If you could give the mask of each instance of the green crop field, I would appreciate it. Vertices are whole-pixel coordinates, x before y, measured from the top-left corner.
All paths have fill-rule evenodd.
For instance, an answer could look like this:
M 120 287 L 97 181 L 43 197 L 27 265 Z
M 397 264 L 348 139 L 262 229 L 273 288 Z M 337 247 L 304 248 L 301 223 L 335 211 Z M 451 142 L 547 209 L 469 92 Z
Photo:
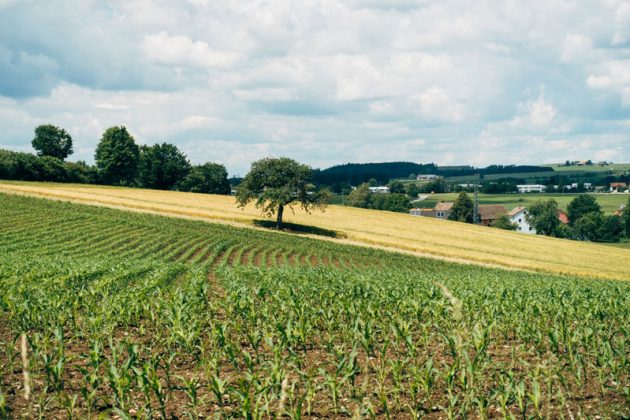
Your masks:
M 498 417 L 531 418 L 627 417 L 630 413 L 629 372 L 630 283 L 490 268 L 428 259 L 285 234 L 17 196 L 0 193 L 0 418 L 212 418 L 333 417 L 445 418 Z
M 480 194 L 478 195 L 480 204 L 496 204 L 503 205 L 509 210 L 517 206 L 522 206 L 527 207 L 538 200 L 546 200 L 553 199 L 557 201 L 560 208 L 566 211 L 568 204 L 580 194 L 539 193 L 517 194 Z M 592 194 L 597 200 L 603 211 L 607 213 L 611 213 L 620 208 L 621 205 L 627 204 L 630 197 L 628 194 L 614 194 L 605 193 L 601 194 Z M 441 194 L 434 194 L 421 201 L 416 201 L 411 204 L 417 207 L 434 207 L 436 203 L 443 201 L 452 202 L 457 198 L 458 193 L 445 193 Z

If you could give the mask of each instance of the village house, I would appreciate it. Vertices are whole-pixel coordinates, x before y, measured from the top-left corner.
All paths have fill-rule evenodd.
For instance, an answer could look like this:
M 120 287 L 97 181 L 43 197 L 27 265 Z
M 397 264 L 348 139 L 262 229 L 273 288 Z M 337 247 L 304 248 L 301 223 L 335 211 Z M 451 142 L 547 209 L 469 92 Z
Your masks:
M 507 214 L 511 222 L 517 225 L 516 231 L 525 233 L 534 234 L 536 233 L 536 230 L 527 222 L 526 217 L 529 211 L 524 207 L 518 206 L 508 212 Z
M 434 209 L 432 208 L 414 208 L 410 209 L 410 215 L 416 216 L 420 216 L 435 217 L 434 213 L 435 213 Z
M 486 226 L 490 226 L 496 221 L 503 215 L 507 213 L 507 209 L 501 205 L 479 205 L 478 209 L 479 213 L 479 217 L 481 225 Z
M 448 219 L 448 217 L 452 208 L 454 203 L 452 202 L 440 202 L 442 203 L 437 203 L 435 207 L 434 208 L 435 212 L 435 216 L 433 217 L 444 219 Z
M 410 209 L 410 215 L 417 216 L 431 217 L 435 218 L 444 219 L 448 219 L 449 214 L 452 207 L 454 203 L 450 202 L 441 202 L 436 204 L 434 208 L 416 208 Z
M 417 175 L 416 178 L 419 181 L 431 181 L 441 177 L 437 176 L 439 175 L 431 174 L 419 174 L 421 175 Z
M 627 189 L 627 184 L 624 182 L 613 182 L 615 183 L 610 183 L 610 189 L 611 193 L 613 191 L 622 192 Z

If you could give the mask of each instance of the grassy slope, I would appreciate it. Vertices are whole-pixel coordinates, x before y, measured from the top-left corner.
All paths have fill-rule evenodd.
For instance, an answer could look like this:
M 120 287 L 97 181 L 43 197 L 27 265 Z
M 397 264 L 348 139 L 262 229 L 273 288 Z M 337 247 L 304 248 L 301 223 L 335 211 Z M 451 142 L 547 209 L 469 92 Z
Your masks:
M 296 208 L 294 215 L 287 211 L 287 221 L 336 231 L 345 235 L 348 241 L 476 263 L 494 264 L 514 268 L 602 278 L 630 279 L 630 265 L 618 263 L 629 258 L 630 253 L 624 249 L 537 236 L 532 236 L 458 223 L 393 213 L 335 206 L 331 206 L 326 212 L 308 215 Z M 0 182 L 0 191 L 17 193 L 111 207 L 190 218 L 250 225 L 256 220 L 262 218 L 259 211 L 251 207 L 244 210 L 236 208 L 233 197 L 174 192 L 97 186 L 42 183 Z
M 526 207 L 538 200 L 542 199 L 546 200 L 553 199 L 557 201 L 560 208 L 566 210 L 568 204 L 579 194 L 538 194 L 532 193 L 530 194 L 479 194 L 479 199 L 481 204 L 498 204 L 503 205 L 510 209 L 520 205 Z M 626 204 L 630 196 L 625 194 L 593 194 L 605 213 L 611 213 L 618 209 L 622 204 Z M 425 200 L 413 203 L 418 207 L 432 207 L 437 203 L 441 201 L 454 201 L 459 193 L 445 193 L 443 194 L 435 194 Z

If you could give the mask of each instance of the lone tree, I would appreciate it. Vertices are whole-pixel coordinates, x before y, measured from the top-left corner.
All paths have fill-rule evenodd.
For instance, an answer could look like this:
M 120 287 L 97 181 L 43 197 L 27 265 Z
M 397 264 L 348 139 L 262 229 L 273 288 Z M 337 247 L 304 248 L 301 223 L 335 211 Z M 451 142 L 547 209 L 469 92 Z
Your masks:
M 468 223 L 473 223 L 473 210 L 474 204 L 468 195 L 464 192 L 460 192 L 451 209 L 448 218 L 450 220 Z
M 73 153 L 72 137 L 64 129 L 48 124 L 45 125 L 41 125 L 35 128 L 35 137 L 32 141 L 33 148 L 37 151 L 37 156 L 48 156 L 57 158 L 63 160 L 71 154 Z
M 119 127 L 110 127 L 104 133 L 96 149 L 95 158 L 96 164 L 103 179 L 107 183 L 129 185 L 133 183 L 137 172 L 139 161 L 139 148 L 132 137 L 124 126 Z
M 239 207 L 244 208 L 249 202 L 254 201 L 257 208 L 261 208 L 268 216 L 277 215 L 277 228 L 281 230 L 284 208 L 288 207 L 292 209 L 294 205 L 299 204 L 308 214 L 312 208 L 322 210 L 328 205 L 329 193 L 325 190 L 316 192 L 310 182 L 312 178 L 312 171 L 310 167 L 289 158 L 265 158 L 253 163 L 250 171 L 245 177 L 237 189 L 236 199 Z

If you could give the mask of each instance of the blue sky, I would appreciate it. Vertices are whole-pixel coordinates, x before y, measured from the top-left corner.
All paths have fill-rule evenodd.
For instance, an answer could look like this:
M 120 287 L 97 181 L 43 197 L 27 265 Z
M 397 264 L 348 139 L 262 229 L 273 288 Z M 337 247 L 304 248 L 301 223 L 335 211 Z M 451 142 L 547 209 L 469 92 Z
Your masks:
M 256 1 L 238 0 L 38 1 L 0 0 L 0 148 L 29 151 L 35 125 L 49 122 L 66 128 L 74 137 L 75 153 L 70 159 L 93 162 L 94 149 L 105 128 L 125 124 L 139 143 L 173 142 L 195 163 L 214 161 L 224 163 L 231 174 L 245 174 L 252 160 L 268 156 L 289 156 L 318 168 L 340 163 L 403 160 L 443 164 L 548 163 L 572 159 L 630 161 L 630 1 L 590 1 L 346 0 Z

